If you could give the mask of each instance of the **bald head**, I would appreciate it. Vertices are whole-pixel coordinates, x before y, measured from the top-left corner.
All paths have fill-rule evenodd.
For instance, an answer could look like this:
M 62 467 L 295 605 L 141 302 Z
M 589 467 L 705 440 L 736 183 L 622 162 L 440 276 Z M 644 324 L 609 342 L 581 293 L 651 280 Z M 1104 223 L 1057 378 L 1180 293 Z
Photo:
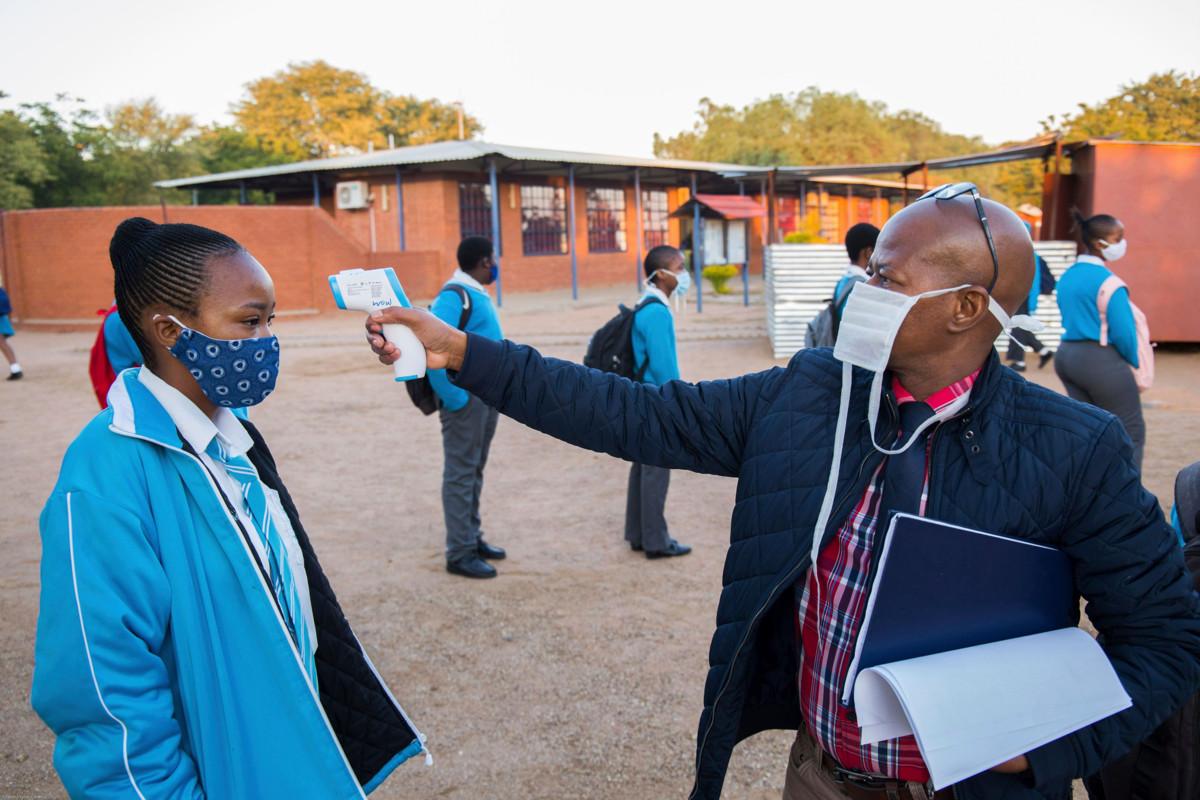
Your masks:
M 879 248 L 883 249 L 893 243 L 916 265 L 923 265 L 931 282 L 918 291 L 968 284 L 986 288 L 991 284 L 995 271 L 989 248 L 973 199 L 967 194 L 948 200 L 924 200 L 907 207 L 891 219 L 881 232 Z M 1002 204 L 984 199 L 983 203 L 999 261 L 999 272 L 992 294 L 1005 310 L 1012 314 L 1031 290 L 1034 265 L 1032 243 L 1026 229 L 1018 216 Z

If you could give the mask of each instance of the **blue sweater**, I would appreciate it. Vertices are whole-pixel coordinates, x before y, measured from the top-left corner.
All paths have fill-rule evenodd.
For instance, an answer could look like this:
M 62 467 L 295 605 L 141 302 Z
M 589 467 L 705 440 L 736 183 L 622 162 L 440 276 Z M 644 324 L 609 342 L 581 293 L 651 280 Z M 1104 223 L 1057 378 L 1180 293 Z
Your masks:
M 277 489 L 304 551 L 317 624 L 320 697 L 308 681 L 257 561 L 203 464 L 186 448 L 171 418 L 132 369 L 121 374 L 109 395 L 110 406 L 93 419 L 67 450 L 56 485 L 41 515 L 41 589 L 31 703 L 56 736 L 54 765 L 70 797 L 100 800 L 123 798 L 363 798 L 401 762 L 423 750 L 421 738 L 382 684 L 346 622 L 310 548 L 295 511 L 260 438 L 248 455 L 265 484 Z
M 659 386 L 680 378 L 677 356 L 674 323 L 672 313 L 665 304 L 652 302 L 637 312 L 634 321 L 632 335 L 635 365 L 646 365 L 643 381 L 652 385 Z
M 445 286 L 453 284 L 461 286 L 467 291 L 473 308 L 464 331 L 496 341 L 504 338 L 495 307 L 487 293 L 465 283 L 452 279 Z M 447 410 L 458 411 L 466 406 L 470 397 L 469 393 L 451 383 L 447 377 L 445 370 L 429 370 L 428 375 L 431 386 Z M 463 310 L 463 304 L 456 292 L 447 290 L 444 286 L 431 307 L 432 314 L 451 326 L 457 326 Z
M 1114 273 L 1089 257 L 1083 257 L 1069 268 L 1057 283 L 1057 300 L 1064 328 L 1063 341 L 1100 341 L 1100 318 L 1096 300 L 1098 291 L 1105 280 Z M 1107 311 L 1109 344 L 1132 366 L 1138 367 L 1138 346 L 1137 333 L 1127 289 L 1122 288 L 1112 295 Z

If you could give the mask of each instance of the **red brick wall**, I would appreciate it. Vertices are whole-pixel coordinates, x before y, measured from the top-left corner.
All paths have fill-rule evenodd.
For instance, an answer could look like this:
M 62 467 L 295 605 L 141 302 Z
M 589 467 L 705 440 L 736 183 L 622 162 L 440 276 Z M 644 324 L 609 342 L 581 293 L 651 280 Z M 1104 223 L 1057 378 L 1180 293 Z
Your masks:
M 108 306 L 113 296 L 113 278 L 107 250 L 112 233 L 123 218 L 141 215 L 158 222 L 164 221 L 161 206 L 35 210 L 5 213 L 0 218 L 3 236 L 3 277 L 13 299 L 15 319 L 26 322 L 92 322 L 96 310 Z M 333 308 L 326 277 L 331 272 L 366 264 L 366 252 L 332 223 L 328 216 L 311 207 L 170 206 L 166 211 L 169 222 L 189 222 L 217 229 L 240 241 L 270 272 L 275 282 L 280 311 Z

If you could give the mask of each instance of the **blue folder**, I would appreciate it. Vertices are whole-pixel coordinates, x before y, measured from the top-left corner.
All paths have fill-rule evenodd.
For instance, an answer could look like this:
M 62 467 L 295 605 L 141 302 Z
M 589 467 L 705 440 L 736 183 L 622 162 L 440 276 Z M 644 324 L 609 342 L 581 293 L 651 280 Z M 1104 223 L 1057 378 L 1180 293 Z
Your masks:
M 843 697 L 847 701 L 858 673 L 873 666 L 1075 626 L 1077 607 L 1070 562 L 1065 553 L 1054 548 L 905 514 L 894 515 L 885 539 Z

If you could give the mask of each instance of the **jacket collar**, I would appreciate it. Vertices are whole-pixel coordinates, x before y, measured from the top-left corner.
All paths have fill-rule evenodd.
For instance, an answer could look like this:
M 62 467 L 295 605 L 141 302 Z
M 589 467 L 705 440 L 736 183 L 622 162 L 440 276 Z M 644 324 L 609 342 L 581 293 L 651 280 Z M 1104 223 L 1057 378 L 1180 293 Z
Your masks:
M 450 283 L 458 283 L 482 293 L 487 294 L 487 289 L 478 281 L 459 268 L 451 275 Z
M 146 385 L 139 380 L 139 368 L 131 368 L 121 372 L 110 389 L 107 398 L 112 414 L 111 429 L 120 434 L 132 436 L 177 449 L 182 449 L 182 441 L 175 424 L 170 415 Z

